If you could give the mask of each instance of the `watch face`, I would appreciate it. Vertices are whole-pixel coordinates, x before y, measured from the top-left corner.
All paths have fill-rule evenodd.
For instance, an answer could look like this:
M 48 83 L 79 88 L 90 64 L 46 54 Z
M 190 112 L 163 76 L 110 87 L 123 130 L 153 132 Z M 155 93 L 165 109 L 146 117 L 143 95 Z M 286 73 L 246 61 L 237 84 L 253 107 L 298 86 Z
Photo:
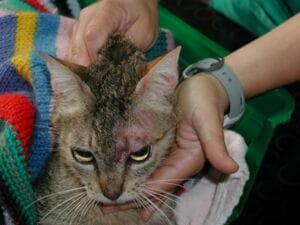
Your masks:
M 208 72 L 217 70 L 221 68 L 224 64 L 224 59 L 222 58 L 206 58 L 208 59 L 201 60 L 187 67 L 183 72 L 183 76 L 186 78 L 200 72 Z
M 198 66 L 193 66 L 192 64 L 192 66 L 187 68 L 184 72 L 187 76 L 191 76 L 203 71 L 203 70 L 197 67 Z
M 217 61 L 210 64 L 210 66 L 209 71 L 213 71 L 221 69 L 224 64 L 224 59 L 222 58 L 216 58 Z

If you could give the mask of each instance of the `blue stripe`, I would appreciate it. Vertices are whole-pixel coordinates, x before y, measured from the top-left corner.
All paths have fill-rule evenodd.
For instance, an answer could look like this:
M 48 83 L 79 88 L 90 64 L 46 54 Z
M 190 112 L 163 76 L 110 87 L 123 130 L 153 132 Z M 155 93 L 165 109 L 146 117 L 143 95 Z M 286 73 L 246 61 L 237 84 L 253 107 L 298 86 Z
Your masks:
M 0 40 L 0 61 L 1 63 L 6 61 L 9 60 L 14 53 L 15 30 L 16 28 L 16 20 L 15 16 L 10 15 L 8 16 L 1 17 L 0 22 L 0 33 L 1 31 Z
M 161 30 L 160 31 L 158 37 L 153 47 L 147 52 L 146 53 L 146 61 L 150 61 L 163 54 L 166 53 L 167 49 L 167 35 L 165 31 Z
M 0 34 L 1 32 L 0 39 L 0 94 L 8 92 L 19 92 L 26 93 L 26 96 L 30 96 L 30 93 L 32 93 L 32 89 L 28 82 L 21 78 L 13 66 L 10 61 L 11 57 L 14 55 L 15 43 L 16 17 L 13 15 L 7 15 L 9 16 L 4 16 L 0 18 Z
M 31 67 L 33 84 L 35 92 L 37 113 L 36 115 L 35 130 L 33 136 L 32 144 L 30 150 L 29 166 L 33 181 L 35 180 L 45 165 L 51 150 L 50 132 L 48 126 L 50 122 L 50 110 L 51 96 L 52 92 L 50 82 L 50 74 L 43 59 L 38 54 L 38 50 L 55 56 L 56 50 L 56 39 L 60 21 L 58 16 L 55 16 L 47 14 L 41 14 L 38 16 L 37 29 L 34 42 L 34 50 L 32 56 Z

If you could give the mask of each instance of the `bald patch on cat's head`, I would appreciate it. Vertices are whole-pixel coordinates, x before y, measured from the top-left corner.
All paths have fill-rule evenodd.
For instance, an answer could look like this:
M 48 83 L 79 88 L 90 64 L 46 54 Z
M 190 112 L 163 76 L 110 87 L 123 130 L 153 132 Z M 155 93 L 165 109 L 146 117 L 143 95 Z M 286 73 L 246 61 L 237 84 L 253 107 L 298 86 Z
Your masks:
M 151 139 L 150 132 L 141 126 L 137 124 L 127 124 L 127 125 L 120 127 L 117 128 L 116 137 L 117 142 L 116 143 L 116 151 L 117 159 L 119 160 L 125 157 L 130 154 L 138 151 L 142 149 Z

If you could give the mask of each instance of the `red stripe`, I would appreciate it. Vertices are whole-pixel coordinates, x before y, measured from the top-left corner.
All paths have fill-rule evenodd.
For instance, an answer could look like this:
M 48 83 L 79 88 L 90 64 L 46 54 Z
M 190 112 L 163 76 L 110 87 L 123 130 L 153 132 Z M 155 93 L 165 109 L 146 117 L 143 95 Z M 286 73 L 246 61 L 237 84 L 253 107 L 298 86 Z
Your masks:
M 21 153 L 25 155 L 27 160 L 29 153 L 29 146 L 31 139 L 32 133 L 34 126 L 35 109 L 31 102 L 24 96 L 19 94 L 5 94 L 0 96 L 0 119 L 7 120 L 9 124 L 13 126 L 14 131 L 18 133 L 16 138 L 20 140 L 21 144 L 24 149 Z
M 46 9 L 42 4 L 41 5 L 39 1 L 35 0 L 26 0 L 26 2 L 34 7 L 40 11 L 45 13 L 49 13 L 48 9 Z

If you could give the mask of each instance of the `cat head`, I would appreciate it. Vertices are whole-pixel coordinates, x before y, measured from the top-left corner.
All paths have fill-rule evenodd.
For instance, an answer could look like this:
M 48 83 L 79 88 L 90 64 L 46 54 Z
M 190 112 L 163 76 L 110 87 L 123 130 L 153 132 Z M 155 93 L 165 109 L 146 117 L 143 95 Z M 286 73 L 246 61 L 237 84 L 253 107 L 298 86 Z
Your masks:
M 51 76 L 51 83 L 53 91 L 53 101 L 52 124 L 55 135 L 56 149 L 64 160 L 66 168 L 70 171 L 71 176 L 77 177 L 78 182 L 86 187 L 88 196 L 98 202 L 108 204 L 113 202 L 122 203 L 134 200 L 143 189 L 144 184 L 151 174 L 159 165 L 169 151 L 174 139 L 174 130 L 178 119 L 174 99 L 174 93 L 178 77 L 177 67 L 180 48 L 177 48 L 163 56 L 148 63 L 143 63 L 141 53 L 126 43 L 129 46 L 126 51 L 128 56 L 117 59 L 121 54 L 112 54 L 108 47 L 105 49 L 109 52 L 102 52 L 97 63 L 89 68 L 73 65 L 46 55 L 42 54 L 47 63 Z M 129 47 L 132 51 L 128 52 Z

